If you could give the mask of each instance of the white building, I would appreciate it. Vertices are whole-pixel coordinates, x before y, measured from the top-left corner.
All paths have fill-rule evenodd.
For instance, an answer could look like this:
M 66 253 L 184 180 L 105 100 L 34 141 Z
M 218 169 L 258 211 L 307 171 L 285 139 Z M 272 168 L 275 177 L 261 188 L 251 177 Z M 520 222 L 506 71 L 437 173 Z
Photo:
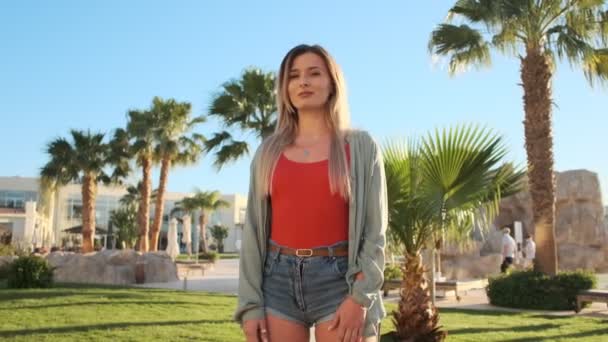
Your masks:
M 66 234 L 64 230 L 81 224 L 82 212 L 81 186 L 77 184 L 71 184 L 60 188 L 53 201 L 53 209 L 47 225 L 41 216 L 36 214 L 36 204 L 39 200 L 38 178 L 14 177 L 0 177 L 0 237 L 9 238 L 12 244 L 22 243 L 30 247 L 42 247 L 60 246 L 72 235 Z M 246 197 L 238 194 L 232 195 L 222 195 L 222 199 L 230 203 L 230 207 L 221 209 L 211 215 L 208 225 L 222 224 L 228 228 L 229 236 L 224 242 L 226 252 L 236 251 L 236 241 L 241 237 L 239 225 L 243 222 L 246 206 Z M 106 230 L 109 228 L 110 212 L 120 206 L 119 200 L 126 192 L 125 187 L 104 186 L 99 184 L 96 199 L 96 227 Z M 189 193 L 177 193 L 167 192 L 165 195 L 162 232 L 168 232 L 169 215 L 177 202 L 185 197 L 193 195 Z M 199 241 L 198 222 L 199 215 L 195 212 L 192 233 L 193 248 L 197 246 Z M 150 217 L 154 217 L 154 204 L 152 200 L 152 207 Z M 213 242 L 209 234 L 208 241 Z M 181 241 L 181 225 L 179 229 Z

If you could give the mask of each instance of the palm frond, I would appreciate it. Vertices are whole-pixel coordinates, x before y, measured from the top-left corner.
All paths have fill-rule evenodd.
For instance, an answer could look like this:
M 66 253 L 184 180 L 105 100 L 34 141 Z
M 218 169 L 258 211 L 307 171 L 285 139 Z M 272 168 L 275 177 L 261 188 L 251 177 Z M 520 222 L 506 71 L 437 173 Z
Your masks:
M 241 157 L 249 153 L 249 146 L 247 142 L 243 141 L 233 141 L 224 144 L 215 154 L 216 158 L 214 164 L 215 167 L 219 170 L 225 165 L 229 163 L 237 160 Z
M 223 132 L 214 133 L 213 137 L 209 139 L 205 142 L 205 150 L 208 152 L 212 151 L 212 150 L 217 148 L 222 145 L 231 141 L 232 141 L 232 135 L 227 131 L 221 131 Z
M 499 21 L 501 16 L 501 1 L 491 0 L 460 0 L 448 11 L 448 20 L 452 20 L 455 16 L 461 16 L 473 23 L 478 23 L 491 24 Z
M 471 65 L 480 66 L 489 65 L 491 62 L 489 44 L 484 39 L 480 32 L 467 25 L 462 25 L 458 26 L 449 24 L 440 24 L 437 29 L 432 32 L 429 44 L 429 49 L 431 53 L 450 57 L 449 68 L 449 73 L 453 75 Z
M 586 77 L 592 86 L 596 81 L 604 85 L 608 84 L 608 48 L 604 49 L 600 49 L 594 50 L 593 54 L 585 59 L 583 62 L 583 69 Z

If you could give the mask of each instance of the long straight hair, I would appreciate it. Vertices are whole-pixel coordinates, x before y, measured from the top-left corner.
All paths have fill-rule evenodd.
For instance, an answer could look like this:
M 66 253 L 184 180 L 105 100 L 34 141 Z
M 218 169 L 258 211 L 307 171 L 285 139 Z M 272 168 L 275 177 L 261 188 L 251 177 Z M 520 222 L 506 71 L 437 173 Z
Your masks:
M 330 130 L 329 174 L 330 190 L 332 194 L 339 193 L 345 200 L 350 198 L 351 192 L 348 162 L 344 146 L 345 136 L 350 126 L 350 116 L 348 108 L 345 81 L 339 66 L 324 48 L 318 45 L 298 45 L 289 51 L 283 59 L 277 80 L 277 98 L 278 116 L 275 131 L 262 143 L 260 159 L 258 166 L 256 184 L 259 193 L 266 196 L 271 193 L 272 177 L 278 160 L 285 147 L 291 144 L 295 141 L 298 125 L 298 112 L 290 100 L 288 92 L 289 72 L 295 59 L 302 54 L 310 52 L 316 54 L 324 60 L 331 80 L 332 86 L 327 104 L 326 123 Z

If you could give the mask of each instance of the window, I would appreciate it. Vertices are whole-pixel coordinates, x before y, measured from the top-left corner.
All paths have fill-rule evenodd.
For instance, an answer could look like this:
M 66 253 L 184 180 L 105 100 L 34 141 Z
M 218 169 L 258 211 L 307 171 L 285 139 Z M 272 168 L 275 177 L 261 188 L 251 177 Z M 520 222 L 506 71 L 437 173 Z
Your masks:
M 68 220 L 81 219 L 82 217 L 82 213 L 83 209 L 82 202 L 79 198 L 70 198 L 68 199 L 67 212 L 67 218 Z
M 25 206 L 25 202 L 30 201 L 36 201 L 37 197 L 37 193 L 32 191 L 0 191 L 0 207 L 8 208 L 23 209 Z

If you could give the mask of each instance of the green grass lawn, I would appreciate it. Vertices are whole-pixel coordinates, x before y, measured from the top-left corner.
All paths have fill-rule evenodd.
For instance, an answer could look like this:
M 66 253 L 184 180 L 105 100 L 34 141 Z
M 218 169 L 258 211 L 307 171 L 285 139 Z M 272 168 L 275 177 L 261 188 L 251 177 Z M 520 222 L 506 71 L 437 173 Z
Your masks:
M 209 293 L 111 287 L 88 287 L 64 285 L 53 289 L 18 290 L 0 289 L 0 340 L 27 341 L 165 341 L 193 340 L 202 341 L 243 341 L 238 325 L 230 319 L 236 303 L 236 297 Z M 608 334 L 608 320 L 580 317 L 550 317 L 533 314 L 521 314 L 443 309 L 441 313 L 441 322 L 449 332 L 448 341 L 605 341 Z M 382 324 L 383 333 L 392 330 L 392 324 L 388 317 Z M 388 310 L 394 309 L 395 305 L 387 305 Z

